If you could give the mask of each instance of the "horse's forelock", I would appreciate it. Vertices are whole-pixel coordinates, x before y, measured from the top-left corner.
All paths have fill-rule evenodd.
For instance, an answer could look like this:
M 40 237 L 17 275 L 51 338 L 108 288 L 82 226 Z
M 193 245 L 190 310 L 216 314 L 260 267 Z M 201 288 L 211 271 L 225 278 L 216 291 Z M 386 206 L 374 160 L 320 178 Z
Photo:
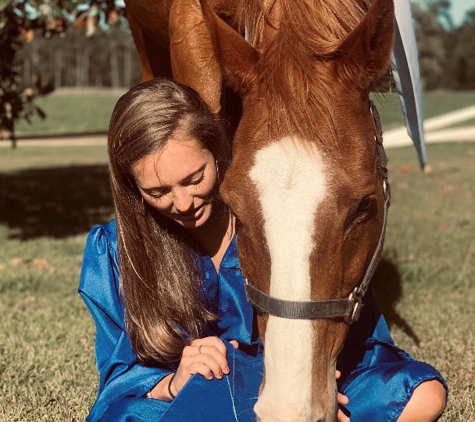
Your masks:
M 255 47 L 259 49 L 265 27 L 269 23 L 271 11 L 278 4 L 280 13 L 278 37 L 291 43 L 298 41 L 300 46 L 315 55 L 320 56 L 326 56 L 335 52 L 343 39 L 354 29 L 364 16 L 370 5 L 370 0 L 342 0 L 338 1 L 318 0 L 308 0 L 296 2 L 292 0 L 241 0 L 240 10 L 242 14 L 241 19 L 245 24 L 250 43 Z
M 268 123 L 270 136 L 275 139 L 288 135 L 297 135 L 302 139 L 309 139 L 310 134 L 313 141 L 318 141 L 323 145 L 336 141 L 336 129 L 334 123 L 335 108 L 332 99 L 334 95 L 334 78 L 326 72 L 315 72 L 315 67 L 298 65 L 294 62 L 280 62 L 274 59 L 273 63 L 267 62 L 267 71 L 265 75 L 266 81 L 261 81 L 261 86 L 266 88 L 265 96 L 267 101 L 267 108 L 269 115 Z
M 258 85 L 265 90 L 264 95 L 268 100 L 270 131 L 273 137 L 291 134 L 297 134 L 305 138 L 312 133 L 317 140 L 324 126 L 325 130 L 321 142 L 327 143 L 337 139 L 333 122 L 335 110 L 334 104 L 336 79 L 329 61 L 347 36 L 362 20 L 369 6 L 366 0 L 346 0 L 330 2 L 326 0 L 309 0 L 301 2 L 295 2 L 291 0 L 277 0 L 281 14 L 280 23 L 271 40 L 267 40 L 261 52 L 261 63 L 264 68 L 259 72 L 260 78 Z M 247 2 L 247 15 L 254 16 L 248 27 L 251 43 L 257 44 L 258 49 L 264 27 L 263 23 L 268 17 L 270 8 L 274 5 L 275 1 L 268 2 L 256 1 Z

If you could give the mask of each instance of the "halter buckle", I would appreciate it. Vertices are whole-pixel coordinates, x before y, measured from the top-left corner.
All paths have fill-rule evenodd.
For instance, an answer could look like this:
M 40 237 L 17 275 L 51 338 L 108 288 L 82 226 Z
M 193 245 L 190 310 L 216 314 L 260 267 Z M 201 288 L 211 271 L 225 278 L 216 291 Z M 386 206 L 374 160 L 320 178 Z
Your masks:
M 351 293 L 348 298 L 348 300 L 353 307 L 349 316 L 346 316 L 344 319 L 347 324 L 350 325 L 358 320 L 360 316 L 363 306 L 362 299 L 363 301 L 364 292 L 360 291 L 360 286 L 356 286 Z

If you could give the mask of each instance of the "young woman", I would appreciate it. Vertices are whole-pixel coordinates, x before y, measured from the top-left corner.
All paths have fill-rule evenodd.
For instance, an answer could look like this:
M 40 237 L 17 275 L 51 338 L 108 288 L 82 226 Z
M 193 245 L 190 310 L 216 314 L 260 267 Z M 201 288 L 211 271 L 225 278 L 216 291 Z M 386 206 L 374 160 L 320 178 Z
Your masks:
M 262 378 L 262 345 L 257 334 L 252 306 L 246 301 L 236 248 L 234 217 L 219 197 L 218 187 L 229 162 L 229 144 L 220 122 L 193 90 L 170 80 L 158 78 L 134 87 L 119 100 L 112 115 L 108 138 L 112 190 L 116 212 L 116 221 L 92 229 L 87 240 L 79 290 L 96 323 L 96 356 L 100 379 L 97 399 L 87 421 L 255 421 L 253 408 Z M 362 318 L 352 327 L 339 361 L 343 374 L 340 384 L 346 396 L 339 394 L 338 401 L 351 411 L 351 421 L 432 421 L 439 416 L 445 405 L 445 384 L 439 373 L 428 365 L 414 360 L 394 345 L 384 321 L 368 292 Z M 337 418 L 342 422 L 350 420 L 341 410 Z

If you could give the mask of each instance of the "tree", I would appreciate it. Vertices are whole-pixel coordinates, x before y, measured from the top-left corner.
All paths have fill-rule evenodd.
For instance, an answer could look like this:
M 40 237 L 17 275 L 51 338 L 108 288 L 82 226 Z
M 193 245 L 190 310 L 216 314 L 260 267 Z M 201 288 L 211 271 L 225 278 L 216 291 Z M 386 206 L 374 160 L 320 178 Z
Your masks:
M 466 89 L 475 90 L 475 52 L 473 46 L 473 41 L 475 38 L 475 9 L 467 13 L 466 17 L 461 27 L 457 28 L 454 32 L 454 37 L 456 40 L 450 62 L 452 64 L 451 81 L 451 87 L 454 89 Z
M 413 3 L 412 8 L 416 37 L 417 38 L 419 53 L 420 71 L 423 82 L 424 89 L 430 90 L 431 89 L 440 88 L 442 82 L 444 78 L 444 69 L 446 57 L 446 52 L 444 42 L 444 36 L 445 32 L 443 27 L 432 10 L 425 10 L 416 3 Z
M 455 26 L 450 14 L 451 4 L 450 0 L 431 0 L 426 3 L 427 7 L 422 9 L 417 3 L 413 3 L 413 13 L 419 49 L 421 75 L 424 82 L 424 88 L 428 90 L 437 89 L 475 89 L 475 53 L 473 47 L 473 39 L 475 39 L 475 8 L 468 12 L 463 23 L 459 27 Z
M 34 33 L 40 33 L 43 37 L 48 38 L 64 34 L 68 26 L 75 22 L 83 23 L 86 28 L 86 34 L 92 34 L 98 22 L 117 22 L 123 14 L 123 8 L 116 5 L 114 0 L 91 0 L 84 3 L 77 0 L 15 0 L 0 6 L 0 133 L 2 138 L 9 136 L 12 142 L 12 146 L 16 147 L 15 122 L 21 119 L 30 120 L 33 115 L 37 114 L 44 118 L 44 112 L 33 104 L 37 96 L 46 95 L 54 90 L 54 84 L 53 80 L 43 85 L 41 76 L 35 69 L 31 73 L 31 79 L 28 84 L 23 84 L 18 71 L 17 54 L 27 41 L 31 41 Z M 61 61 L 62 57 L 55 57 L 55 61 Z

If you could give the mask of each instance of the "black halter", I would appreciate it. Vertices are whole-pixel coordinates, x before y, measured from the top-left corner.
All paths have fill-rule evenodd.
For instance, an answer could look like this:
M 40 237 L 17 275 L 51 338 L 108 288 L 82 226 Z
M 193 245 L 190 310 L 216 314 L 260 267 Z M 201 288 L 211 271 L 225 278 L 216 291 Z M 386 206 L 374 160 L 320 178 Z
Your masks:
M 390 203 L 390 191 L 387 174 L 387 159 L 382 142 L 382 132 L 379 114 L 374 104 L 370 100 L 370 110 L 373 117 L 379 174 L 383 184 L 383 189 L 385 197 L 383 223 L 381 232 L 377 246 L 362 281 L 350 294 L 347 298 L 313 301 L 292 301 L 275 298 L 256 288 L 249 280 L 245 279 L 245 290 L 248 301 L 260 311 L 275 316 L 288 319 L 303 319 L 307 320 L 324 319 L 343 319 L 346 323 L 350 324 L 358 320 L 362 307 L 362 300 L 368 288 L 369 284 L 379 262 L 384 242 L 386 229 L 388 208 Z

